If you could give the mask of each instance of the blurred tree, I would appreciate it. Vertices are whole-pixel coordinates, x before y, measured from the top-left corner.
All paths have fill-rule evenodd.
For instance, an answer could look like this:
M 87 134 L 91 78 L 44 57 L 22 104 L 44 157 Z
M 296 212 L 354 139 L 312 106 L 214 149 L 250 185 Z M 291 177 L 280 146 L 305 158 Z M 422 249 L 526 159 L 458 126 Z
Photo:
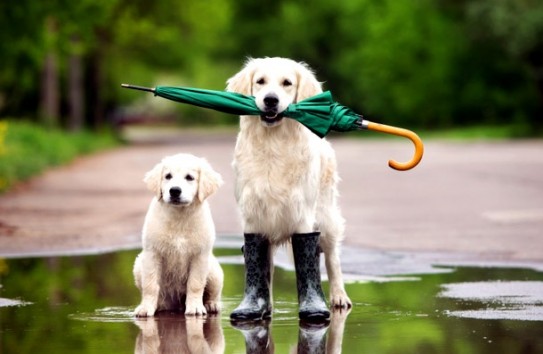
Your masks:
M 372 119 L 395 124 L 442 128 L 462 124 L 499 124 L 514 122 L 541 128 L 543 111 L 543 5 L 537 0 L 444 0 L 440 1 L 348 0 L 333 2 L 326 0 L 280 0 L 257 2 L 246 0 L 163 0 L 151 2 L 140 0 L 53 0 L 45 2 L 26 0 L 8 0 L 0 3 L 0 115 L 37 116 L 40 111 L 73 130 L 78 130 L 83 125 L 99 127 L 106 123 L 108 114 L 118 105 L 130 102 L 136 95 L 119 90 L 119 82 L 127 81 L 149 84 L 182 84 L 219 89 L 247 56 L 284 56 L 307 62 L 339 101 Z M 198 110 L 199 115 L 185 114 L 214 122 L 214 114 Z M 178 105 L 184 113 L 191 113 L 190 108 Z
M 40 100 L 40 106 L 39 111 L 42 122 L 47 126 L 57 126 L 60 112 L 60 103 L 58 58 L 56 45 L 58 28 L 56 18 L 52 16 L 45 18 L 44 28 L 45 38 L 45 56 L 41 71 L 42 70 Z
M 221 42 L 224 28 L 229 25 L 229 0 L 188 1 L 181 3 L 171 0 L 164 0 L 155 2 L 118 0 L 83 0 L 75 2 L 66 0 L 54 0 L 43 3 L 26 0 L 9 0 L 0 4 L 0 49 L 3 59 L 0 75 L 0 114 L 28 115 L 35 116 L 39 110 L 54 125 L 58 124 L 60 115 L 68 108 L 66 126 L 77 131 L 82 125 L 82 112 L 86 113 L 86 119 L 91 126 L 98 127 L 103 126 L 107 113 L 118 100 L 120 76 L 132 71 L 149 78 L 162 70 L 184 71 L 188 73 L 206 73 L 205 67 L 212 65 L 213 61 L 222 51 Z M 67 89 L 67 95 L 62 94 L 61 88 Z M 207 21 L 200 20 L 203 13 Z M 40 88 L 42 98 L 39 102 Z
M 528 79 L 535 84 L 538 94 L 538 104 L 532 104 L 532 109 L 526 120 L 530 123 L 531 128 L 539 132 L 543 131 L 543 73 L 543 2 L 536 0 L 478 0 L 472 2 L 468 2 L 466 6 L 467 18 L 470 30 L 474 35 L 475 39 L 481 42 L 486 41 L 497 41 L 511 60 L 521 61 L 528 69 Z

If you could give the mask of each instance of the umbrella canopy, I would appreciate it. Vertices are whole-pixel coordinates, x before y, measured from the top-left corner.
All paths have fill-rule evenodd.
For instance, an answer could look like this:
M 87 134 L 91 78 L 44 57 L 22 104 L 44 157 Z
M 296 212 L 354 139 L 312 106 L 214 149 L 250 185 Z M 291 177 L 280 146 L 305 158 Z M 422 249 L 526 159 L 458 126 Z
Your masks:
M 360 129 L 361 116 L 334 101 L 330 92 L 327 91 L 296 103 L 290 104 L 282 114 L 287 117 L 297 120 L 321 138 L 327 135 L 331 130 L 341 132 Z M 183 87 L 158 86 L 154 88 L 148 88 L 139 86 L 123 84 L 123 87 L 151 92 L 158 96 L 175 101 L 211 109 L 230 114 L 243 115 L 261 115 L 262 113 L 256 104 L 253 96 L 248 96 L 238 93 Z
M 261 113 L 257 106 L 253 97 L 231 92 L 220 91 L 183 87 L 158 86 L 152 91 L 155 95 L 178 102 L 190 104 L 205 108 L 213 109 L 225 113 L 239 115 L 260 115 Z
M 350 109 L 334 101 L 331 93 L 327 91 L 296 103 L 290 104 L 282 114 L 287 117 L 297 120 L 321 138 L 325 136 L 331 131 L 342 132 L 365 129 L 383 132 L 409 138 L 415 145 L 415 157 L 407 163 L 399 163 L 390 159 L 389 166 L 398 170 L 405 170 L 413 168 L 420 162 L 423 152 L 423 144 L 419 137 L 411 131 L 405 129 L 374 123 L 364 120 L 362 116 L 354 112 Z M 200 107 L 212 109 L 226 113 L 240 115 L 261 115 L 262 113 L 257 106 L 253 96 L 247 96 L 238 93 L 183 87 L 158 86 L 154 88 L 150 88 L 126 84 L 122 84 L 122 87 L 151 92 L 158 96 L 175 101 L 195 105 Z

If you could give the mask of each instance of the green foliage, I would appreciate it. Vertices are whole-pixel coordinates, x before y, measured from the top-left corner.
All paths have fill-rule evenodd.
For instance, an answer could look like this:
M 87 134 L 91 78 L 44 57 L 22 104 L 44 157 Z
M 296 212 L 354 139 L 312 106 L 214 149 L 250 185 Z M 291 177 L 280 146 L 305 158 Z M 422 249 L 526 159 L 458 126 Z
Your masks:
M 21 0 L 0 3 L 0 51 L 3 60 L 0 72 L 0 115 L 35 116 L 39 102 L 41 73 L 45 55 L 52 52 L 58 56 L 61 85 L 67 81 L 68 58 L 74 54 L 82 55 L 86 69 L 87 120 L 96 119 L 93 110 L 140 104 L 141 94 L 120 90 L 119 83 L 128 82 L 151 86 L 163 84 L 222 89 L 226 79 L 237 71 L 246 56 L 283 56 L 305 61 L 316 70 L 319 78 L 338 100 L 373 120 L 416 128 L 447 128 L 461 125 L 500 124 L 525 124 L 534 132 L 542 131 L 543 99 L 543 6 L 541 1 L 492 0 L 440 1 L 347 0 L 342 2 L 281 0 L 257 2 L 246 0 L 161 1 L 93 0 L 72 1 L 58 0 L 43 2 Z M 153 114 L 177 115 L 184 124 L 203 122 L 219 124 L 235 121 L 218 114 L 179 105 L 164 113 L 160 111 Z M 53 22 L 52 30 L 43 30 Z
M 118 143 L 111 134 L 97 134 L 85 132 L 69 134 L 56 129 L 45 129 L 31 123 L 18 121 L 1 121 L 4 131 L 2 140 L 2 129 L 0 129 L 0 192 L 6 190 L 16 182 L 25 180 L 40 173 L 48 167 L 67 163 L 77 156 L 114 146 Z

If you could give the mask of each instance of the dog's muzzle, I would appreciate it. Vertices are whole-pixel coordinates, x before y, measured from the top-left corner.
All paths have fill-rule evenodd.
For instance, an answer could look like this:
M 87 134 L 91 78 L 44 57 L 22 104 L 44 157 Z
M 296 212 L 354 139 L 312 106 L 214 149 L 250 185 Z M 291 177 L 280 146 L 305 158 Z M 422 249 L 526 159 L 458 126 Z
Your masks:
M 265 108 L 263 114 L 260 115 L 261 120 L 268 125 L 273 125 L 278 122 L 282 120 L 284 116 L 278 112 L 278 108 L 279 100 L 278 96 L 274 94 L 269 94 L 264 97 L 263 101 Z

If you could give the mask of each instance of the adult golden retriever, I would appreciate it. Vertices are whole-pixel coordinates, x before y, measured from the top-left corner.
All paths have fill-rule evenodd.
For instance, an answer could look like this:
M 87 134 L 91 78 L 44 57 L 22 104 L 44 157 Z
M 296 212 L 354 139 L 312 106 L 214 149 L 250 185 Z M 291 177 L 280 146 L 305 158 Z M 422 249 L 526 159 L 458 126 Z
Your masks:
M 215 239 L 215 228 L 206 198 L 215 192 L 222 182 L 221 176 L 213 170 L 207 161 L 189 154 L 178 154 L 165 158 L 146 174 L 144 179 L 149 189 L 155 193 L 145 218 L 142 235 L 143 249 L 136 259 L 134 266 L 135 283 L 142 293 L 142 301 L 135 311 L 137 317 L 153 316 L 156 311 L 169 310 L 175 311 L 184 310 L 185 315 L 204 315 L 208 313 L 217 313 L 220 309 L 220 297 L 223 284 L 223 272 L 217 260 L 212 253 L 213 244 Z
M 262 116 L 240 116 L 240 128 L 235 149 L 233 165 L 236 175 L 235 194 L 242 218 L 243 231 L 247 234 L 259 234 L 271 242 L 271 248 L 289 241 L 294 234 L 307 234 L 320 231 L 319 245 L 325 255 L 325 263 L 330 285 L 330 305 L 334 308 L 351 307 L 351 302 L 344 289 L 339 257 L 340 244 L 344 236 L 344 221 L 337 203 L 337 184 L 339 179 L 337 174 L 335 153 L 328 141 L 317 136 L 295 120 L 283 117 L 282 113 L 290 103 L 297 102 L 322 92 L 321 85 L 307 65 L 287 58 L 271 58 L 249 59 L 241 70 L 227 81 L 227 91 L 254 96 L 257 105 L 262 112 Z

